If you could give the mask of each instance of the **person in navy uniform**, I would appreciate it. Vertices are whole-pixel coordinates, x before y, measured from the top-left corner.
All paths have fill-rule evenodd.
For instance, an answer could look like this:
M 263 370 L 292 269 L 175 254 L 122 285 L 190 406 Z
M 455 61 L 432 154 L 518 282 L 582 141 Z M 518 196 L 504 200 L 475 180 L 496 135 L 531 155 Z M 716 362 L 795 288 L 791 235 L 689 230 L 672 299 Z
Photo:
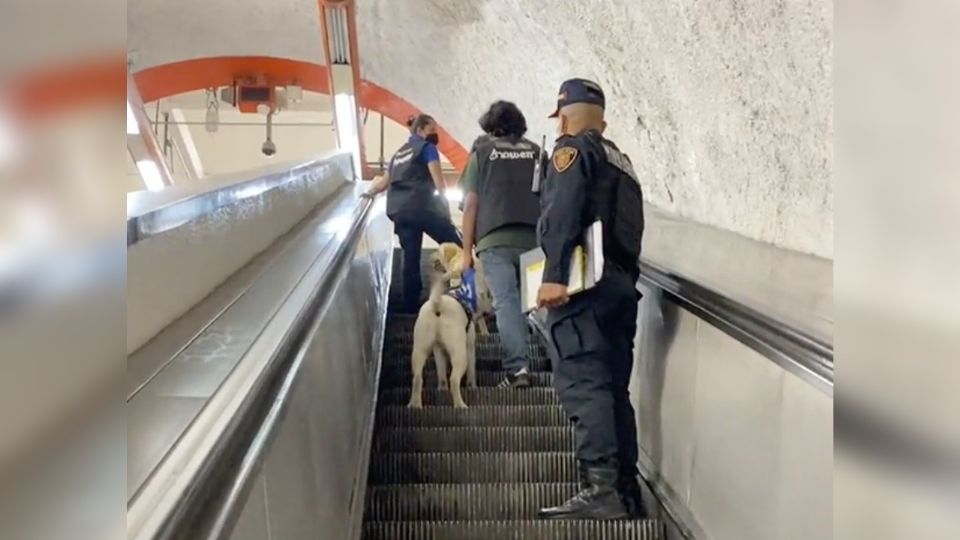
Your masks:
M 437 146 L 439 139 L 437 123 L 430 115 L 422 114 L 407 120 L 411 134 L 407 142 L 392 157 L 386 174 L 374 180 L 374 184 L 365 196 L 370 197 L 387 190 L 387 215 L 393 221 L 403 252 L 403 303 L 398 311 L 411 314 L 419 311 L 423 287 L 421 273 L 421 257 L 423 237 L 425 233 L 438 243 L 454 243 L 462 248 L 462 238 L 452 221 L 448 203 L 445 194 L 445 184 L 442 174 Z
M 603 137 L 605 97 L 598 83 L 583 79 L 571 79 L 561 85 L 555 113 L 560 134 L 547 168 L 541 199 L 542 213 L 538 226 L 538 241 L 546 257 L 542 286 L 538 292 L 538 305 L 547 309 L 546 325 L 551 341 L 555 387 L 564 408 L 575 427 L 581 492 L 559 506 L 540 510 L 542 519 L 619 519 L 643 516 L 637 467 L 638 453 L 636 421 L 628 389 L 633 363 L 633 346 L 640 295 L 635 285 L 639 275 L 639 253 L 644 224 L 641 188 L 629 159 L 613 143 Z M 598 220 L 602 223 L 604 263 L 602 277 L 592 289 L 570 296 L 568 290 L 571 259 L 575 248 L 583 243 L 585 231 Z

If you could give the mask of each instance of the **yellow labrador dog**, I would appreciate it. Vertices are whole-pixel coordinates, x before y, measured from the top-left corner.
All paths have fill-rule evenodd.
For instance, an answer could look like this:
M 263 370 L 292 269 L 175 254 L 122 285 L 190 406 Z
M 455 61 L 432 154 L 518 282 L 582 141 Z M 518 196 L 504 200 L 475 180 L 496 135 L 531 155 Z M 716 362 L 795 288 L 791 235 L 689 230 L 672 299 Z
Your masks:
M 411 363 L 412 375 L 411 395 L 408 407 L 422 408 L 423 370 L 432 351 L 435 362 L 439 389 L 450 389 L 454 407 L 466 408 L 461 391 L 461 383 L 465 374 L 469 385 L 476 388 L 476 339 L 478 323 L 490 309 L 489 292 L 481 276 L 481 270 L 476 267 L 478 303 L 477 313 L 473 314 L 448 292 L 454 282 L 460 279 L 462 271 L 462 250 L 454 244 L 442 244 L 437 251 L 429 299 L 421 308 L 414 326 Z M 448 360 L 450 369 L 449 380 L 447 374 Z M 483 322 L 484 333 L 487 328 Z
M 452 243 L 444 243 L 439 246 L 434 261 L 434 271 L 436 275 L 450 280 L 450 285 L 458 285 L 457 280 L 461 279 L 463 259 L 463 249 Z M 474 321 L 478 328 L 479 335 L 488 335 L 489 331 L 486 322 L 486 317 L 493 313 L 492 295 L 486 282 L 481 262 L 478 258 L 474 256 L 474 265 L 477 295 L 477 311 L 473 315 Z

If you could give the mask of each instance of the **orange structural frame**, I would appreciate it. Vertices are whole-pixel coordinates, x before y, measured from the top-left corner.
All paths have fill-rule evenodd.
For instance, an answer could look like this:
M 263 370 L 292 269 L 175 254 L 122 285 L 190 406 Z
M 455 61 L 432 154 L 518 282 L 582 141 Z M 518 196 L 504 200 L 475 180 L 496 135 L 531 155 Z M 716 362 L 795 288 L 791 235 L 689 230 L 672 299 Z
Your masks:
M 7 97 L 18 115 L 26 120 L 40 120 L 72 110 L 95 105 L 106 105 L 112 103 L 122 106 L 126 98 L 126 82 L 127 72 L 125 59 L 119 55 L 86 62 L 45 68 L 21 74 L 6 84 Z
M 133 77 L 144 102 L 149 102 L 179 94 L 208 88 L 232 85 L 237 79 L 249 76 L 263 76 L 269 84 L 280 86 L 292 84 L 299 85 L 306 90 L 330 94 L 328 69 L 323 65 L 289 59 L 270 57 L 214 57 L 190 60 L 156 66 L 134 73 Z M 403 125 L 409 116 L 420 114 L 421 110 L 388 90 L 363 79 L 360 83 L 359 99 L 361 106 L 374 111 Z M 469 156 L 464 147 L 441 127 L 439 149 L 457 170 L 463 170 Z

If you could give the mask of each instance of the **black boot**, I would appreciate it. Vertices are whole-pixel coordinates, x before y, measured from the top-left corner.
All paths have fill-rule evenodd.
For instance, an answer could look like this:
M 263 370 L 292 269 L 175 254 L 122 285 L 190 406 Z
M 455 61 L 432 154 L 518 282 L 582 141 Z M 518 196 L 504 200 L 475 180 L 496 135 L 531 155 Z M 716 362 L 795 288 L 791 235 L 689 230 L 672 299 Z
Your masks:
M 616 489 L 617 473 L 616 468 L 602 467 L 591 467 L 586 469 L 586 487 L 573 497 L 561 505 L 556 507 L 541 509 L 538 516 L 542 519 L 580 519 L 609 520 L 624 519 L 628 517 L 626 510 Z
M 642 498 L 642 491 L 638 481 L 636 475 L 624 475 L 622 473 L 617 482 L 617 490 L 630 519 L 644 519 L 647 515 Z

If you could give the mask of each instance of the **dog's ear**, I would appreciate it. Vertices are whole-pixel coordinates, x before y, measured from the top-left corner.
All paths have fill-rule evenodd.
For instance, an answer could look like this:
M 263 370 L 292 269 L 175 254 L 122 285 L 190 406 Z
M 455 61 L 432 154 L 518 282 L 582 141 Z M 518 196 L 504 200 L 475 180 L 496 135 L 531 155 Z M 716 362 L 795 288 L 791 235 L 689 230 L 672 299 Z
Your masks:
M 450 243 L 444 243 L 439 246 L 439 252 L 441 260 L 446 264 L 450 264 L 460 252 L 462 250 L 456 244 Z

